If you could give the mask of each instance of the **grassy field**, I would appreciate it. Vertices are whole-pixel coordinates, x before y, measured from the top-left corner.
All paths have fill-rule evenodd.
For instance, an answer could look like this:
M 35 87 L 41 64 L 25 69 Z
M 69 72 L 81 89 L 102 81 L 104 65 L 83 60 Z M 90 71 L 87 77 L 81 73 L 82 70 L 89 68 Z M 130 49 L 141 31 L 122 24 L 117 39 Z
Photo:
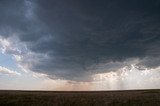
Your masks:
M 0 106 L 160 106 L 160 90 L 130 90 L 126 91 L 79 91 L 71 92 L 45 91 L 0 91 Z

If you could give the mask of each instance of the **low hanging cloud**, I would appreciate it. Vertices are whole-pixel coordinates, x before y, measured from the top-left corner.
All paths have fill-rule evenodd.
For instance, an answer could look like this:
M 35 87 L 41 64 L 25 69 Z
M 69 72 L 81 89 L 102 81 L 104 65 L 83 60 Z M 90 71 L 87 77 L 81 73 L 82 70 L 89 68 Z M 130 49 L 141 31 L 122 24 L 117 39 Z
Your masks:
M 40 73 L 47 74 L 51 78 L 56 78 L 79 81 L 87 81 L 91 80 L 91 76 L 95 74 L 113 71 L 117 71 L 119 69 L 136 63 L 137 66 L 151 68 L 155 68 L 159 66 L 160 54 L 160 13 L 159 15 L 160 4 L 159 0 L 152 1 L 148 0 L 133 0 L 129 1 L 109 0 L 96 1 L 88 0 L 89 1 L 79 0 L 76 1 L 72 0 L 66 1 L 64 0 L 60 1 L 50 0 L 46 1 L 42 0 L 37 0 L 33 1 L 29 0 L 16 0 L 12 1 L 0 0 L 0 22 L 1 48 L 5 53 L 12 54 L 17 59 L 17 63 L 25 70 L 29 70 Z M 8 46 L 4 41 L 9 42 Z

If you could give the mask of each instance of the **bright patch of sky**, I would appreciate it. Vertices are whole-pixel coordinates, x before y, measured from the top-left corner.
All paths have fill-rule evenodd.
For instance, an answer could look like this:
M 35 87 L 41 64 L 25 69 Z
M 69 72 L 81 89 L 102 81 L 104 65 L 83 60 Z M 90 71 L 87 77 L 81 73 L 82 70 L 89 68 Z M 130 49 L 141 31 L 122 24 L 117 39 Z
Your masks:
M 30 90 L 37 89 L 42 90 L 43 86 L 44 85 L 40 83 L 42 82 L 44 78 L 41 77 L 41 78 L 37 76 L 39 75 L 37 75 L 32 73 L 33 72 L 28 72 L 26 73 L 20 69 L 17 65 L 15 58 L 11 55 L 10 54 L 2 53 L 0 50 L 0 68 L 1 66 L 0 73 L 0 89 L 9 89 L 7 90 L 14 89 L 16 90 L 21 89 L 25 90 L 23 89 Z M 11 72 L 15 72 L 15 74 L 13 73 Z M 3 70 L 4 69 L 6 70 Z M 10 72 L 7 72 L 8 71 Z
M 15 59 L 11 56 L 11 55 L 0 52 L 0 66 L 6 67 L 11 69 L 14 70 L 18 70 L 18 67 L 17 67 Z

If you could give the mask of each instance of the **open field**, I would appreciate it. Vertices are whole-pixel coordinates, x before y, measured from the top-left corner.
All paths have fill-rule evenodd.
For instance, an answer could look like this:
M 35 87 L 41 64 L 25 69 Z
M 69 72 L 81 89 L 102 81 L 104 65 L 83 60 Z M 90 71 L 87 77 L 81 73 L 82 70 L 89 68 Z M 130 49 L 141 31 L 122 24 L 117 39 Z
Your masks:
M 5 91 L 1 90 L 0 93 L 0 106 L 160 106 L 160 90 L 136 90 L 118 91 L 73 91 L 69 92 L 65 91 Z

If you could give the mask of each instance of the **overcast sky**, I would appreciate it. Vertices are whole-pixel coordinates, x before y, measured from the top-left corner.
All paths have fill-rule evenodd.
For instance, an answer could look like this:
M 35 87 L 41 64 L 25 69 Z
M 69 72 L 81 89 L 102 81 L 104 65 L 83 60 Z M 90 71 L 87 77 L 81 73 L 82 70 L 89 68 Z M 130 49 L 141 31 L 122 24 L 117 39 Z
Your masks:
M 160 0 L 0 0 L 0 89 L 27 89 L 34 90 L 32 89 L 43 90 L 103 90 L 126 89 L 147 89 L 160 88 L 159 81 L 160 83 Z

